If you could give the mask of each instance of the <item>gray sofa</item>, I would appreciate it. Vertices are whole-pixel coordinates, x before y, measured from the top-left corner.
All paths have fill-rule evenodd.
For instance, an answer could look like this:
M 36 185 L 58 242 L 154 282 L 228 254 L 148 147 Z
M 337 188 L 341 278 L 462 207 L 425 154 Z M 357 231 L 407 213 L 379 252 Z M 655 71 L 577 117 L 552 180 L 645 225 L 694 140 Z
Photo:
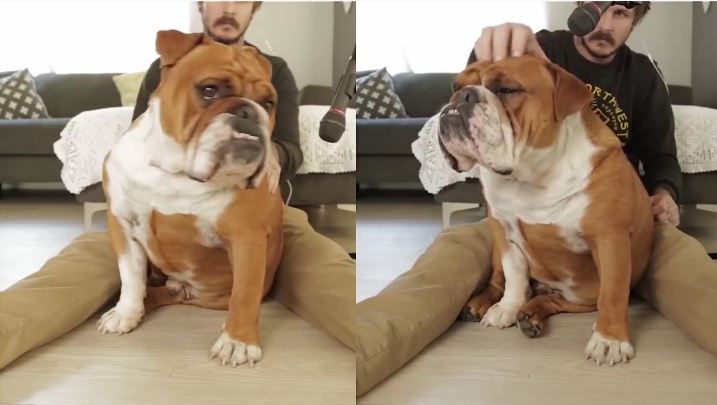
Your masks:
M 51 118 L 39 119 L 0 120 L 0 183 L 61 182 L 60 173 L 62 165 L 53 152 L 53 143 L 59 139 L 60 133 L 72 117 L 84 111 L 110 107 L 121 106 L 120 97 L 112 78 L 116 73 L 104 74 L 40 74 L 35 79 L 38 92 L 47 106 Z M 341 174 L 311 174 L 297 175 L 291 180 L 292 188 L 291 205 L 316 205 L 355 204 L 355 173 L 343 173 Z M 331 104 L 333 89 L 328 86 L 305 86 L 300 93 L 300 104 Z M 101 203 L 105 200 L 99 183 L 89 187 L 77 196 L 78 201 L 85 203 Z M 285 197 L 289 194 L 289 188 L 284 184 L 281 190 Z
M 59 138 L 59 134 L 72 117 L 83 111 L 121 105 L 119 94 L 112 79 L 113 74 L 51 74 L 39 74 L 35 79 L 37 90 L 46 105 L 51 118 L 35 119 L 0 120 L 0 183 L 60 182 L 60 171 L 62 165 L 53 152 L 53 143 Z M 0 73 L 1 77 L 12 72 Z
M 364 188 L 371 188 L 381 183 L 401 183 L 409 185 L 419 184 L 418 173 L 420 165 L 411 152 L 410 145 L 416 138 L 419 131 L 429 117 L 433 115 L 446 103 L 450 96 L 454 74 L 444 73 L 415 74 L 410 73 L 401 73 L 393 76 L 394 89 L 404 105 L 408 118 L 384 119 L 357 119 L 357 151 L 358 183 Z M 369 72 L 361 72 L 356 75 L 360 77 Z

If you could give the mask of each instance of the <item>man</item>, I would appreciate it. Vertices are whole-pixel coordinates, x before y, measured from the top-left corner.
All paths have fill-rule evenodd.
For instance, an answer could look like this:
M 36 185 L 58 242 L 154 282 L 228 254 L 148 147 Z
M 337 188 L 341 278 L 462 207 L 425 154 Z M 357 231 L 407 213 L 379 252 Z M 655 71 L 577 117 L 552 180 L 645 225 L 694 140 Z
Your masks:
M 655 68 L 645 56 L 634 53 L 624 43 L 649 9 L 649 2 L 638 5 L 633 2 L 616 2 L 602 16 L 595 30 L 582 39 L 564 31 L 532 33 L 529 27 L 511 23 L 485 28 L 469 60 L 493 61 L 530 54 L 551 60 L 582 79 L 593 92 L 593 109 L 613 130 L 623 143 L 625 152 L 635 166 L 641 161 L 645 170 L 644 184 L 652 196 L 654 219 L 659 225 L 655 231 L 651 261 L 646 274 L 636 289 L 638 294 L 674 322 L 699 344 L 710 352 L 717 354 L 717 315 L 713 310 L 717 305 L 717 270 L 699 242 L 673 228 L 679 223 L 678 199 L 681 185 L 681 175 L 675 156 L 674 123 L 666 88 Z M 357 394 L 361 395 L 402 366 L 450 326 L 474 291 L 484 286 L 490 271 L 491 241 L 487 223 L 480 223 L 450 228 L 442 232 L 408 272 L 401 275 L 376 296 L 357 304 Z
M 48 261 L 43 268 L 0 294 L 2 305 L 0 312 L 0 368 L 32 348 L 58 337 L 81 323 L 94 313 L 119 290 L 120 282 L 113 250 L 107 233 L 87 233 L 77 238 L 57 256 Z M 350 348 L 354 349 L 355 263 L 339 245 L 316 232 L 308 222 L 305 212 L 291 207 L 284 207 L 284 252 L 275 280 L 272 294 L 275 299 L 313 324 L 324 329 Z M 295 173 L 302 161 L 298 124 L 298 93 L 293 76 L 285 61 L 279 57 L 264 55 L 272 63 L 272 82 L 278 94 L 274 133 L 272 137 L 274 153 L 269 157 L 272 170 L 267 171 L 270 185 L 276 190 L 279 178 L 288 179 Z M 244 35 L 261 2 L 198 2 L 206 34 L 218 41 L 233 46 L 251 45 L 244 42 Z M 160 81 L 159 59 L 150 66 L 140 91 L 134 113 L 134 119 L 146 110 L 148 99 Z

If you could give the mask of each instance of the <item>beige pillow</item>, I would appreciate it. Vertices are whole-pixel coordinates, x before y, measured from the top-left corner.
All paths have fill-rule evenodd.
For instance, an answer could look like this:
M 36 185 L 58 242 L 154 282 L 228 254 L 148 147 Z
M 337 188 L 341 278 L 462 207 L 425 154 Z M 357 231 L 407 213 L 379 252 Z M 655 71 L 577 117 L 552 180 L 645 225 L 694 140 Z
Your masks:
M 137 96 L 146 72 L 138 72 L 134 73 L 129 73 L 113 76 L 113 80 L 120 94 L 122 106 L 134 106 L 136 102 Z

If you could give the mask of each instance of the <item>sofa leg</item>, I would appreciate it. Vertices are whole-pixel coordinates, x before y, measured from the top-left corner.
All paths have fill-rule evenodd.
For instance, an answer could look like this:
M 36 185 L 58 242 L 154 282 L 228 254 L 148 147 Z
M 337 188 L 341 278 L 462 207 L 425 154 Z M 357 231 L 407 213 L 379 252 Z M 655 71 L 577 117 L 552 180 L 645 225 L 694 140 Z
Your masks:
M 455 203 L 443 202 L 442 205 L 442 228 L 445 229 L 450 227 L 450 220 L 453 213 L 464 210 L 480 207 L 480 204 L 476 203 Z
M 85 231 L 91 230 L 92 224 L 92 219 L 95 213 L 102 211 L 107 210 L 107 203 L 101 203 L 87 202 L 83 204 L 84 223 L 84 227 Z

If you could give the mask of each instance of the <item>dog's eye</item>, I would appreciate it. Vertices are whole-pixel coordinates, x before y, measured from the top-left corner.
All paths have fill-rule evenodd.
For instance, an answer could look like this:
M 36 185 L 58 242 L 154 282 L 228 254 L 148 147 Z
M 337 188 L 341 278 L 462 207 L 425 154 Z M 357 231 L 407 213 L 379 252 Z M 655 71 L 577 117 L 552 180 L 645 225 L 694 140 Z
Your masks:
M 274 108 L 275 104 L 273 101 L 267 101 L 262 104 L 262 105 L 265 110 L 269 111 Z
M 521 90 L 516 88 L 500 87 L 495 92 L 496 94 L 507 95 L 517 93 L 521 91 Z
M 217 86 L 213 85 L 206 85 L 201 88 L 201 94 L 203 99 L 206 100 L 212 100 L 217 98 L 219 93 L 219 90 Z

